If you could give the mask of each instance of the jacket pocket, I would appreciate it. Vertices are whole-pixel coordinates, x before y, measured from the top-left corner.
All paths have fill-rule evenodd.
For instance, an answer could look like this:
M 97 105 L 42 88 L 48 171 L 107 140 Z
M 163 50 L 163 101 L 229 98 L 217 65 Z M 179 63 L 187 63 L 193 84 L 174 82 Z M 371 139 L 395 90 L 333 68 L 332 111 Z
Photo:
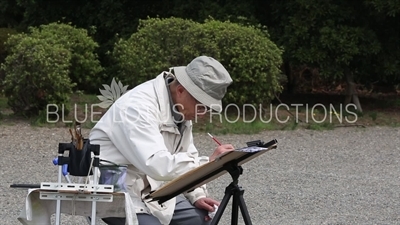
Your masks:
M 146 205 L 149 210 L 150 210 L 151 214 L 158 218 L 163 225 L 165 225 L 169 224 L 172 218 L 174 211 L 176 202 L 176 198 L 173 198 L 161 204 L 160 205 L 157 201 L 149 202 L 145 202 Z
M 176 125 L 172 124 L 162 124 L 160 128 L 160 131 L 164 139 L 164 143 L 170 153 L 173 153 L 177 151 L 180 144 L 181 135 Z
M 174 124 L 161 124 L 160 129 L 161 132 L 166 132 L 177 135 L 180 135 L 180 133 L 177 126 Z

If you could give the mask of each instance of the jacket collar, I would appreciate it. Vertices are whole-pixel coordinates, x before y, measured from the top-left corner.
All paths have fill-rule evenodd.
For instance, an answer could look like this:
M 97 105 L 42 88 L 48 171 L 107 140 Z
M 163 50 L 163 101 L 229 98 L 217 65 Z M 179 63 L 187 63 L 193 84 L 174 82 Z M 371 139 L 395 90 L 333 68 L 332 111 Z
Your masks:
M 165 84 L 167 89 L 168 97 L 169 100 L 171 113 L 173 117 L 174 122 L 179 126 L 183 121 L 183 116 L 176 111 L 175 106 L 171 94 L 171 92 L 169 84 L 170 83 L 175 79 L 172 77 L 166 77 L 169 75 L 166 73 L 164 74 Z
M 178 116 L 180 116 L 179 114 L 175 115 L 176 119 L 175 120 L 173 112 L 172 107 L 173 103 L 171 99 L 170 98 L 170 93 L 168 88 L 167 87 L 164 75 L 165 71 L 155 78 L 154 85 L 155 92 L 157 97 L 162 120 L 164 125 L 169 125 L 167 126 L 176 125 L 175 121 L 180 121 Z

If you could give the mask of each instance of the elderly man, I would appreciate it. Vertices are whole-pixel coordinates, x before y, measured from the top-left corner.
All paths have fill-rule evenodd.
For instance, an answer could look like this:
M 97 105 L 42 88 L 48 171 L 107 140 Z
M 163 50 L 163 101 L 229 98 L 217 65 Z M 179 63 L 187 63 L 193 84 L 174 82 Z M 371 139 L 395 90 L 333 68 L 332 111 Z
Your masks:
M 157 189 L 167 182 L 197 167 L 202 163 L 211 160 L 223 153 L 234 149 L 233 145 L 227 144 L 218 146 L 210 157 L 201 157 L 193 143 L 192 128 L 192 119 L 203 116 L 208 110 L 222 111 L 222 100 L 232 80 L 226 69 L 213 57 L 201 56 L 194 59 L 186 66 L 172 67 L 169 72 L 163 72 L 155 78 L 137 86 L 118 99 L 104 115 L 91 131 L 89 139 L 91 143 L 100 145 L 100 158 L 120 164 L 129 165 L 125 184 L 133 202 L 139 225 L 189 225 L 197 225 L 208 224 L 210 220 L 207 213 L 214 211 L 214 206 L 220 203 L 208 197 L 205 185 L 187 193 L 178 196 L 160 205 L 156 202 L 146 202 L 142 200 L 149 192 Z M 103 218 L 103 221 L 110 225 L 125 225 L 125 218 Z

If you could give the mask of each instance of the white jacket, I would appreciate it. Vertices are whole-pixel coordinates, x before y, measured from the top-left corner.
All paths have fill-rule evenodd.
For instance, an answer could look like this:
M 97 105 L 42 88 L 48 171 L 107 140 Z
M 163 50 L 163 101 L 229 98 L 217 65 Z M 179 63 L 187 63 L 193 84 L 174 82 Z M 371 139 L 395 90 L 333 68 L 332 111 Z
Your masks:
M 120 97 L 109 109 L 91 131 L 89 138 L 92 144 L 100 144 L 100 158 L 120 164 L 128 164 L 128 172 L 126 183 L 130 195 L 137 213 L 150 213 L 159 218 L 162 224 L 168 224 L 171 220 L 175 206 L 175 197 L 159 206 L 158 202 L 143 203 L 142 198 L 150 192 L 155 190 L 165 183 L 200 165 L 200 161 L 209 161 L 204 157 L 199 157 L 198 152 L 193 143 L 192 128 L 192 121 L 185 121 L 182 128 L 182 136 L 173 120 L 167 87 L 162 73 L 154 79 L 137 86 Z M 205 185 L 189 193 L 183 193 L 192 204 L 200 198 L 207 197 Z

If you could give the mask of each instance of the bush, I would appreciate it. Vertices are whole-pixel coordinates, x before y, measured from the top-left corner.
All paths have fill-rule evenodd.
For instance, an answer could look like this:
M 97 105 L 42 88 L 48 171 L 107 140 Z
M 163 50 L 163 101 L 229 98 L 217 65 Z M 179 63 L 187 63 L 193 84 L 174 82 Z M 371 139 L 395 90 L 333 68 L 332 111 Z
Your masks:
M 279 82 L 281 75 L 280 67 L 282 63 L 282 50 L 277 47 L 269 38 L 267 33 L 261 29 L 253 26 L 245 26 L 229 22 L 223 22 L 212 20 L 207 20 L 202 27 L 205 33 L 204 37 L 209 41 L 215 42 L 220 52 L 219 57 L 219 61 L 224 65 L 231 75 L 234 82 L 230 88 L 226 98 L 230 102 L 238 104 L 253 104 L 268 103 L 274 98 L 275 94 L 279 94 L 283 89 Z
M 9 28 L 0 28 L 0 63 L 3 62 L 6 56 L 6 51 L 4 43 L 6 42 L 10 35 L 16 34 L 17 32 L 16 30 Z
M 202 24 L 187 20 L 176 18 L 161 19 L 157 18 L 141 21 L 137 32 L 126 40 L 121 39 L 116 43 L 113 54 L 119 78 L 123 83 L 135 86 L 155 76 L 173 66 L 187 65 L 192 59 L 200 55 L 207 55 L 215 58 L 221 62 L 230 73 L 234 82 L 223 102 L 233 102 L 237 104 L 251 104 L 268 103 L 273 99 L 274 93 L 282 92 L 282 87 L 279 83 L 280 72 L 279 67 L 282 63 L 281 56 L 282 52 L 274 43 L 270 41 L 267 33 L 258 28 L 231 23 L 209 20 Z
M 46 110 L 47 104 L 55 104 L 60 108 L 63 103 L 67 107 L 73 84 L 68 76 L 71 57 L 70 51 L 63 46 L 58 44 L 48 43 L 48 40 L 35 38 L 25 34 L 18 34 L 10 37 L 6 43 L 9 53 L 1 67 L 4 71 L 6 75 L 4 83 L 4 93 L 8 99 L 8 103 L 12 110 L 17 114 L 22 114 L 27 116 L 36 115 L 42 110 Z
M 79 29 L 67 24 L 55 23 L 51 23 L 47 25 L 42 25 L 39 27 L 30 27 L 29 30 L 32 37 L 45 40 L 48 43 L 52 45 L 59 45 L 71 52 L 71 58 L 69 70 L 69 76 L 72 82 L 76 83 L 77 90 L 88 90 L 90 91 L 95 90 L 101 85 L 101 80 L 100 74 L 103 70 L 97 57 L 94 51 L 98 48 L 98 44 L 90 37 L 85 29 Z
M 155 19 L 141 20 L 139 25 L 138 32 L 135 33 L 127 40 L 120 39 L 116 44 L 113 53 L 119 79 L 125 84 L 129 84 L 129 86 L 135 86 L 145 81 L 153 78 L 160 73 L 175 65 L 186 65 L 193 57 L 202 53 L 201 48 L 194 45 L 196 36 L 187 34 L 199 28 L 200 24 L 187 20 L 177 18 L 167 19 L 161 19 L 157 18 Z
M 8 28 L 0 28 L 0 64 L 3 63 L 6 57 L 6 51 L 4 43 L 5 43 L 10 35 L 18 33 L 16 31 L 16 30 Z M 0 70 L 0 92 L 1 94 L 2 87 L 2 83 L 5 77 L 4 71 Z

